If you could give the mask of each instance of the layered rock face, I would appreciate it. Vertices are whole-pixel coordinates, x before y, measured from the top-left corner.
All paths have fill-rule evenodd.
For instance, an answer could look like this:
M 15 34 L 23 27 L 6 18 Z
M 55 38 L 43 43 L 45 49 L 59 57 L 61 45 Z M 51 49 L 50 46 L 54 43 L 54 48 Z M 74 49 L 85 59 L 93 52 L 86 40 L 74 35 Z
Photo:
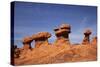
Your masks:
M 68 62 L 74 62 L 78 61 L 76 62 L 85 61 L 96 61 L 97 59 L 97 37 L 93 37 L 91 41 L 90 40 L 90 34 L 92 33 L 91 30 L 87 30 L 87 28 L 84 33 L 84 38 L 82 44 L 77 43 L 79 44 L 78 45 L 76 44 L 77 45 L 72 45 L 69 39 L 69 35 L 71 32 L 71 26 L 68 24 L 63 24 L 61 25 L 57 28 L 54 29 L 55 35 L 57 39 L 56 39 L 54 43 L 50 44 L 48 41 L 48 38 L 52 37 L 50 36 L 52 35 L 48 32 L 41 32 L 31 35 L 33 36 L 23 38 L 22 44 L 23 42 L 23 48 L 19 48 L 15 47 L 15 49 L 14 56 L 15 54 L 14 63 L 15 65 L 19 65 L 34 64 L 47 64 Z M 35 43 L 35 47 L 33 48 L 32 49 L 31 44 L 34 40 Z

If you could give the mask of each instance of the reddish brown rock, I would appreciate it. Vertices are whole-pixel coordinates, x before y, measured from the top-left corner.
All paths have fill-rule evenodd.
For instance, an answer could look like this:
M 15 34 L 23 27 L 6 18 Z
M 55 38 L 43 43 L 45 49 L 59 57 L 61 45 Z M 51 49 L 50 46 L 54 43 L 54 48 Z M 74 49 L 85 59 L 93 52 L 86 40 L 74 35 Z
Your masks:
M 49 43 L 48 42 L 48 38 L 52 37 L 51 36 L 51 34 L 47 32 L 39 32 L 39 33 L 32 35 L 33 40 L 35 40 L 35 46 L 38 47 L 39 47 L 43 44 L 44 45 L 48 45 Z
M 97 37 L 93 37 L 91 43 L 93 45 L 97 45 Z
M 24 44 L 23 49 L 31 49 L 31 42 L 33 41 L 32 37 L 24 37 L 23 40 L 23 46 Z
M 55 63 L 70 62 L 74 62 L 78 61 L 76 62 L 85 61 L 96 61 L 97 59 L 97 48 L 95 46 L 97 42 L 97 37 L 94 37 L 91 42 L 92 45 L 81 45 L 78 43 L 75 44 L 70 44 L 70 40 L 69 42 L 69 34 L 71 31 L 71 26 L 67 24 L 62 24 L 61 26 L 55 29 L 54 29 L 56 37 L 57 37 L 56 43 L 55 43 L 51 45 L 49 45 L 48 41 L 48 37 L 49 39 L 51 36 L 51 34 L 47 32 L 40 32 L 36 34 L 35 34 L 31 37 L 27 37 L 23 39 L 24 48 L 26 49 L 27 48 L 29 49 L 30 45 L 30 44 L 34 39 L 35 43 L 35 47 L 37 47 L 32 50 L 27 50 L 20 49 L 20 51 L 21 51 L 19 56 L 21 57 L 19 58 L 13 58 L 15 59 L 14 62 L 15 60 L 15 65 L 19 65 L 32 64 L 47 64 L 51 63 L 49 64 Z M 90 42 L 89 36 L 91 33 L 91 31 L 90 30 L 86 30 L 84 33 L 85 37 L 84 36 L 83 44 L 89 44 Z M 18 57 L 18 50 L 14 51 L 16 52 L 15 54 L 16 56 L 14 57 Z M 61 45 L 56 45 L 56 44 L 60 44 Z M 71 45 L 68 45 L 66 44 L 69 44 Z
M 20 52 L 19 48 L 16 48 L 14 51 L 14 56 L 15 58 L 19 58 L 20 56 Z
M 65 43 L 70 44 L 69 39 L 69 34 L 71 31 L 71 26 L 68 24 L 62 24 L 59 28 L 55 28 L 55 30 L 54 28 L 55 34 L 57 38 L 56 43 L 57 41 L 60 45 L 60 43 Z
M 14 45 L 14 58 L 19 58 L 20 56 L 20 49 L 16 46 L 18 45 Z
M 80 61 L 96 61 L 97 59 L 97 51 L 95 50 L 97 50 L 94 46 L 90 45 L 74 45 L 72 48 L 72 50 L 74 54 L 72 60 L 73 62 Z
M 91 33 L 92 33 L 90 29 L 86 29 L 84 33 L 84 38 L 82 43 L 83 45 L 90 44 L 90 37 Z

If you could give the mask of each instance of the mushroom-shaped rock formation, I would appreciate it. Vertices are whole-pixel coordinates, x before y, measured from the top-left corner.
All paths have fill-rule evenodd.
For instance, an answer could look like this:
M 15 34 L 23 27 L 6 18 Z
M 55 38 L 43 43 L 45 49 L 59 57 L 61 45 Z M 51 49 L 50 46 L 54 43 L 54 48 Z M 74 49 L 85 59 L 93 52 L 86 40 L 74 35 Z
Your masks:
M 84 33 L 84 38 L 82 43 L 83 45 L 90 44 L 90 34 L 92 33 L 90 29 L 86 29 Z
M 59 28 L 55 28 L 55 30 L 54 28 L 55 34 L 57 38 L 56 42 L 63 43 L 67 42 L 65 43 L 70 44 L 69 39 L 69 34 L 71 31 L 71 26 L 68 24 L 62 24 Z
M 48 45 L 49 43 L 48 42 L 48 38 L 52 37 L 51 36 L 51 34 L 47 32 L 39 32 L 39 33 L 32 35 L 32 39 L 35 40 L 35 47 L 37 47 L 37 48 L 41 46 L 43 44 L 44 45 Z
M 32 37 L 24 37 L 23 40 L 23 46 L 24 44 L 23 49 L 31 49 L 31 42 L 33 41 Z

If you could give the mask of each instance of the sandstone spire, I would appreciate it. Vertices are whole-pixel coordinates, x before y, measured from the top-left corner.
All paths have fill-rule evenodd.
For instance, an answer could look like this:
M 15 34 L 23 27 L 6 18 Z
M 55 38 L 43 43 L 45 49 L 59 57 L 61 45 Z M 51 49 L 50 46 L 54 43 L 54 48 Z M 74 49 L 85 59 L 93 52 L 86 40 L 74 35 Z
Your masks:
M 86 29 L 84 33 L 84 38 L 82 43 L 83 45 L 90 44 L 90 37 L 91 33 L 92 33 L 90 29 Z

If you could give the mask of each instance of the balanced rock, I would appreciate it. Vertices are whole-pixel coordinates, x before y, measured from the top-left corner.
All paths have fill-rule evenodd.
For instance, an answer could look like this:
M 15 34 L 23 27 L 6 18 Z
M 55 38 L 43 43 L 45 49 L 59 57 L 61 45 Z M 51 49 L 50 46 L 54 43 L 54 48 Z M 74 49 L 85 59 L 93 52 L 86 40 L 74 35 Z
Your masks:
M 24 44 L 23 49 L 31 49 L 31 42 L 33 41 L 32 37 L 24 37 L 23 40 L 23 46 Z
M 84 33 L 84 38 L 82 43 L 83 45 L 90 44 L 90 34 L 92 33 L 90 29 L 86 29 Z
M 51 34 L 47 32 L 39 32 L 39 33 L 32 35 L 32 39 L 35 40 L 35 46 L 38 47 L 39 47 L 43 44 L 44 45 L 48 45 L 49 43 L 48 42 L 48 38 L 52 37 L 51 36 Z
M 68 24 L 62 24 L 59 28 L 55 28 L 55 30 L 54 28 L 55 34 L 57 38 L 56 42 L 60 43 L 59 44 L 67 42 L 65 43 L 70 44 L 69 39 L 69 34 L 71 31 L 71 26 Z

